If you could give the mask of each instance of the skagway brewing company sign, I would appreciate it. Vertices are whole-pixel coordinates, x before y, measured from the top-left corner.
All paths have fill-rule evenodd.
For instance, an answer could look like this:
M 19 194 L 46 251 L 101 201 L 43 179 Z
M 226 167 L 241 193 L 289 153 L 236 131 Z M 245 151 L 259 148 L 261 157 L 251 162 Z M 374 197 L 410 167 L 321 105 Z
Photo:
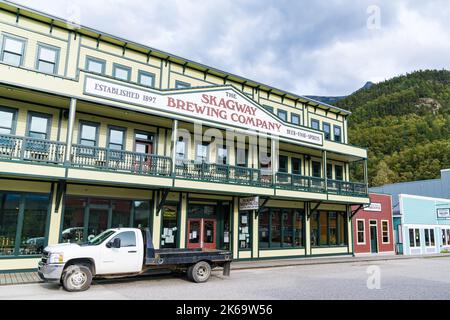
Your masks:
M 103 98 L 132 104 L 201 120 L 207 120 L 246 130 L 252 130 L 312 144 L 323 145 L 323 139 L 322 134 L 286 124 L 264 110 L 259 105 L 244 97 L 236 91 L 228 87 L 220 89 L 204 90 L 200 92 L 193 92 L 173 93 L 166 95 L 147 91 L 87 76 L 85 84 L 85 94 Z

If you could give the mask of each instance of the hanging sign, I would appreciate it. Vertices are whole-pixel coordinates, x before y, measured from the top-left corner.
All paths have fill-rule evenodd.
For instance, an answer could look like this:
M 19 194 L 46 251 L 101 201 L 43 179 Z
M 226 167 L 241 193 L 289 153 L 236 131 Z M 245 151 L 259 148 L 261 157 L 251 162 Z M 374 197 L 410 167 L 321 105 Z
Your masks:
M 437 218 L 440 219 L 450 219 L 450 208 L 441 208 L 437 209 Z
M 382 212 L 380 211 L 382 211 L 382 207 L 381 203 L 370 203 L 370 205 L 368 205 L 364 206 L 364 211 Z
M 240 198 L 239 203 L 239 210 L 241 211 L 245 211 L 258 210 L 259 208 L 259 197 L 257 196 L 253 197 L 243 198 Z
M 84 94 L 115 101 L 136 105 L 187 117 L 215 122 L 229 126 L 250 130 L 272 135 L 317 145 L 323 145 L 323 134 L 297 126 L 291 125 L 282 121 L 262 108 L 261 106 L 229 87 L 213 88 L 208 90 L 166 94 L 149 91 L 93 77 L 87 76 L 85 80 Z

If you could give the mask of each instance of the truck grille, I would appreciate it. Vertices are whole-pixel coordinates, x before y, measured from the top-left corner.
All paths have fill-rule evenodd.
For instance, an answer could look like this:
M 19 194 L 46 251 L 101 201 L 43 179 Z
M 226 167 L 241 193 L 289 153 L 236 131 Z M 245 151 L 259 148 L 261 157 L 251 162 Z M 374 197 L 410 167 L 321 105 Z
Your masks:
M 49 252 L 48 252 L 44 250 L 43 252 L 41 261 L 45 264 L 47 263 L 49 255 Z

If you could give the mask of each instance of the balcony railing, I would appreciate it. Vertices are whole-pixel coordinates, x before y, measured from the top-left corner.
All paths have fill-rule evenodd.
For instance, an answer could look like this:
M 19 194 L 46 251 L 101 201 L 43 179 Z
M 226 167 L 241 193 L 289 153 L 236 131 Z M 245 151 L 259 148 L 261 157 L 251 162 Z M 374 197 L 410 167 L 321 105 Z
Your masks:
M 65 143 L 58 142 L 27 137 L 23 137 L 0 134 L 0 158 L 4 159 L 29 161 L 33 161 L 42 163 L 59 164 L 63 164 L 66 148 Z
M 171 158 L 150 154 L 145 154 L 132 152 L 80 145 L 72 145 L 71 164 L 73 167 L 92 168 L 108 171 L 132 173 L 133 174 L 141 175 L 164 176 L 171 176 L 172 166 L 172 162 Z
M 283 173 L 279 172 L 276 176 L 277 176 L 277 182 L 276 187 L 280 189 L 284 189 L 296 191 L 313 192 L 317 192 L 321 193 L 325 192 L 325 180 L 321 178 L 306 176 L 299 175 L 295 174 Z
M 0 134 L 0 159 L 16 160 L 59 165 L 67 165 L 80 168 L 90 168 L 100 170 L 153 176 L 172 177 L 172 159 L 169 157 L 81 145 L 73 145 L 71 149 L 70 161 L 65 163 L 66 143 L 10 135 Z M 196 161 L 178 160 L 175 167 L 175 177 L 198 181 L 280 189 L 297 191 L 335 194 L 345 196 L 368 197 L 367 185 L 358 183 L 328 179 L 326 188 L 325 179 L 286 173 L 278 172 L 274 182 L 271 170 L 257 169 Z
M 176 168 L 176 176 L 191 180 L 196 180 L 206 182 L 216 182 L 221 183 L 245 185 L 259 187 L 271 187 L 273 186 L 271 173 L 266 174 L 264 171 L 250 168 L 202 162 L 194 161 L 178 161 Z

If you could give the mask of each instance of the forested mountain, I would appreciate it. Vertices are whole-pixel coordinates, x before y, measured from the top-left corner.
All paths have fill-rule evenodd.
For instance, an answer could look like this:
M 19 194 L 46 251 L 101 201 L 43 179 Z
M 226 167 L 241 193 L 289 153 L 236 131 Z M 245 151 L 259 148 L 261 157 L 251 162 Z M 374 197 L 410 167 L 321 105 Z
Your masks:
M 377 186 L 389 183 L 438 178 L 442 168 L 450 168 L 450 71 L 444 70 L 424 70 L 401 76 L 361 89 L 337 102 L 336 106 L 349 110 L 353 113 L 349 118 L 349 139 L 351 144 L 367 148 L 369 152 L 369 180 L 371 186 Z M 355 173 L 357 177 L 361 177 L 361 169 L 357 168 Z

